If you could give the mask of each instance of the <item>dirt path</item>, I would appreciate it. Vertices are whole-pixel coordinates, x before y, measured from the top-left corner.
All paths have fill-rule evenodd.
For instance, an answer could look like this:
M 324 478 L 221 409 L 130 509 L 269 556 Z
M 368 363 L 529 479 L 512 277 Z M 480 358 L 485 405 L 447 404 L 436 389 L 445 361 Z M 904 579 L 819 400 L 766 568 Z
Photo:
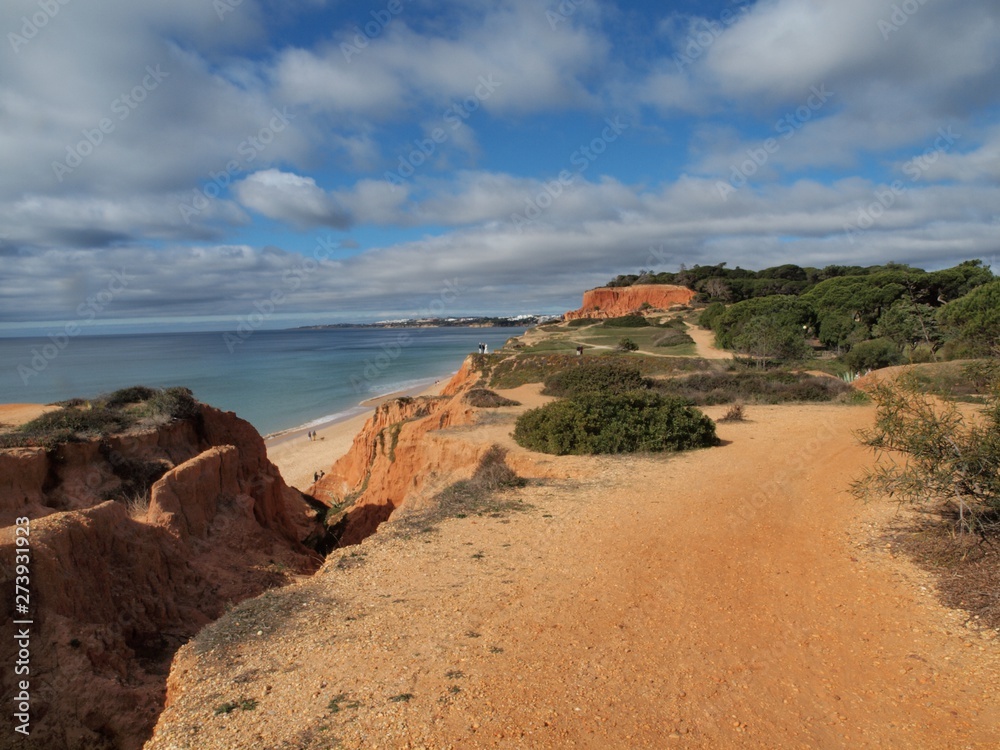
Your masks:
M 751 422 L 719 425 L 725 446 L 673 457 L 561 458 L 516 455 L 515 462 L 578 477 L 538 482 L 520 493 L 534 509 L 502 518 L 474 517 L 444 521 L 436 529 L 400 527 L 333 555 L 317 577 L 272 599 L 204 642 L 215 646 L 198 657 L 186 646 L 172 676 L 175 697 L 150 748 L 400 748 L 996 748 L 1000 743 L 1000 659 L 996 643 L 963 626 L 963 616 L 935 604 L 925 575 L 889 555 L 879 537 L 891 518 L 891 505 L 860 506 L 842 491 L 869 458 L 850 433 L 871 420 L 871 408 L 836 406 L 750 407 Z M 509 441 L 510 418 L 492 415 L 482 427 L 463 428 L 466 439 Z M 251 700 L 254 708 L 215 715 L 216 707 Z
M 733 353 L 728 351 L 722 350 L 716 347 L 714 341 L 714 333 L 697 326 L 686 322 L 688 335 L 695 341 L 696 348 L 698 356 L 707 359 L 733 359 Z

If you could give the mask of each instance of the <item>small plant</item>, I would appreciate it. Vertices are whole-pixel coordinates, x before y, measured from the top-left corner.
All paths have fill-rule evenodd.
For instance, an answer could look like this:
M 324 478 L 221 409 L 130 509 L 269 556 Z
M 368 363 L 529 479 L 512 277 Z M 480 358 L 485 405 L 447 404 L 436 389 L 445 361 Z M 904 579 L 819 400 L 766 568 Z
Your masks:
M 723 422 L 741 422 L 746 420 L 746 411 L 744 405 L 741 403 L 736 403 L 729 407 L 724 416 L 718 421 Z
M 329 702 L 327 707 L 330 713 L 338 713 L 344 709 L 356 709 L 360 707 L 360 703 L 357 701 L 349 700 L 347 694 L 342 693 L 333 697 Z
M 448 670 L 444 675 L 449 679 L 460 679 L 465 677 L 464 671 L 459 670 Z
M 241 699 L 240 701 L 223 703 L 214 709 L 214 715 L 219 715 L 228 714 L 237 709 L 248 711 L 255 710 L 258 704 L 255 699 Z
M 638 345 L 631 339 L 627 337 L 622 337 L 617 344 L 617 350 L 624 352 L 633 352 L 638 350 Z
M 140 494 L 136 494 L 126 499 L 124 503 L 129 517 L 135 520 L 145 517 L 148 511 L 151 496 L 147 493 Z
M 396 695 L 389 698 L 390 701 L 395 703 L 408 702 L 415 697 L 412 693 L 403 693 Z

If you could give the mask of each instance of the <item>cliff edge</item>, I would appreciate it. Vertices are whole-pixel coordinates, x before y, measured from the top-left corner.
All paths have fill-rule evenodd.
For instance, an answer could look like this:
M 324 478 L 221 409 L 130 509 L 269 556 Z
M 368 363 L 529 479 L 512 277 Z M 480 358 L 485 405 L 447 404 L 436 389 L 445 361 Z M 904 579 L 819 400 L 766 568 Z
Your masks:
M 626 287 L 601 287 L 584 292 L 582 305 L 579 309 L 565 313 L 564 320 L 584 318 L 603 319 L 617 317 L 646 310 L 666 311 L 673 307 L 689 304 L 696 295 L 694 291 L 685 287 L 673 285 L 646 284 Z
M 29 518 L 30 613 L 15 613 L 13 596 L 3 600 L 7 621 L 30 618 L 30 674 L 18 677 L 11 668 L 0 672 L 0 692 L 5 705 L 12 705 L 16 680 L 30 680 L 31 738 L 17 747 L 138 749 L 148 737 L 164 704 L 166 676 L 175 650 L 231 605 L 314 571 L 322 560 L 302 543 L 317 530 L 314 512 L 300 493 L 288 487 L 267 457 L 263 440 L 250 424 L 229 413 L 199 404 L 195 415 L 150 429 L 42 448 L 17 448 L 0 451 L 0 583 L 5 591 L 14 591 L 16 539 L 15 519 Z M 19 647 L 10 637 L 0 644 L 0 663 L 14 665 Z M 19 738 L 8 731 L 0 746 Z M 133 491 L 152 482 L 148 494 Z

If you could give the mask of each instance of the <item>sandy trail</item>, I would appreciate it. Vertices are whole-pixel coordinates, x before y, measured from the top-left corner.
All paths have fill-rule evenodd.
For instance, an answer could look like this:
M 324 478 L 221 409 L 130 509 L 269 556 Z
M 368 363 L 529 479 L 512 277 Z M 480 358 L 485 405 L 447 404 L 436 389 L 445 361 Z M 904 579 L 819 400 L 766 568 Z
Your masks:
M 716 347 L 714 334 L 711 330 L 706 330 L 696 325 L 686 323 L 688 335 L 694 340 L 697 352 L 697 356 L 707 359 L 733 359 L 733 353 L 728 351 L 722 350 Z
M 504 518 L 474 517 L 445 521 L 436 530 L 406 529 L 393 522 L 358 548 L 338 551 L 319 575 L 296 589 L 297 603 L 236 641 L 179 667 L 186 688 L 164 715 L 169 724 L 149 748 L 297 747 L 394 748 L 994 748 L 1000 745 L 1000 660 L 996 643 L 963 626 L 964 617 L 935 603 L 926 576 L 888 553 L 878 536 L 891 520 L 891 506 L 861 506 L 843 492 L 869 457 L 850 434 L 873 418 L 870 406 L 750 407 L 751 422 L 719 425 L 723 447 L 670 457 L 581 458 L 516 455 L 516 460 L 577 478 L 537 482 L 519 493 L 534 509 Z M 464 439 L 510 443 L 511 411 L 461 431 Z M 214 705 L 246 698 L 258 700 L 255 710 L 213 716 Z M 329 701 L 343 694 L 339 711 Z

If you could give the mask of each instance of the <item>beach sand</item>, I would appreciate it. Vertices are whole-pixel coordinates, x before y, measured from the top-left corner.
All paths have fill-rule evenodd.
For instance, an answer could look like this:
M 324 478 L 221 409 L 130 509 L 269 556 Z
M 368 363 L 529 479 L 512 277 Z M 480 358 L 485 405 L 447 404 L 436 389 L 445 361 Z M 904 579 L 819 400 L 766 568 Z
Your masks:
M 314 473 L 328 470 L 335 461 L 349 451 L 355 437 L 378 405 L 392 399 L 407 396 L 437 395 L 450 378 L 445 377 L 430 385 L 392 393 L 363 401 L 360 406 L 370 407 L 363 413 L 314 428 L 317 434 L 316 440 L 310 440 L 307 435 L 310 430 L 305 428 L 286 432 L 265 439 L 269 458 L 278 468 L 287 484 L 305 492 L 314 482 Z

